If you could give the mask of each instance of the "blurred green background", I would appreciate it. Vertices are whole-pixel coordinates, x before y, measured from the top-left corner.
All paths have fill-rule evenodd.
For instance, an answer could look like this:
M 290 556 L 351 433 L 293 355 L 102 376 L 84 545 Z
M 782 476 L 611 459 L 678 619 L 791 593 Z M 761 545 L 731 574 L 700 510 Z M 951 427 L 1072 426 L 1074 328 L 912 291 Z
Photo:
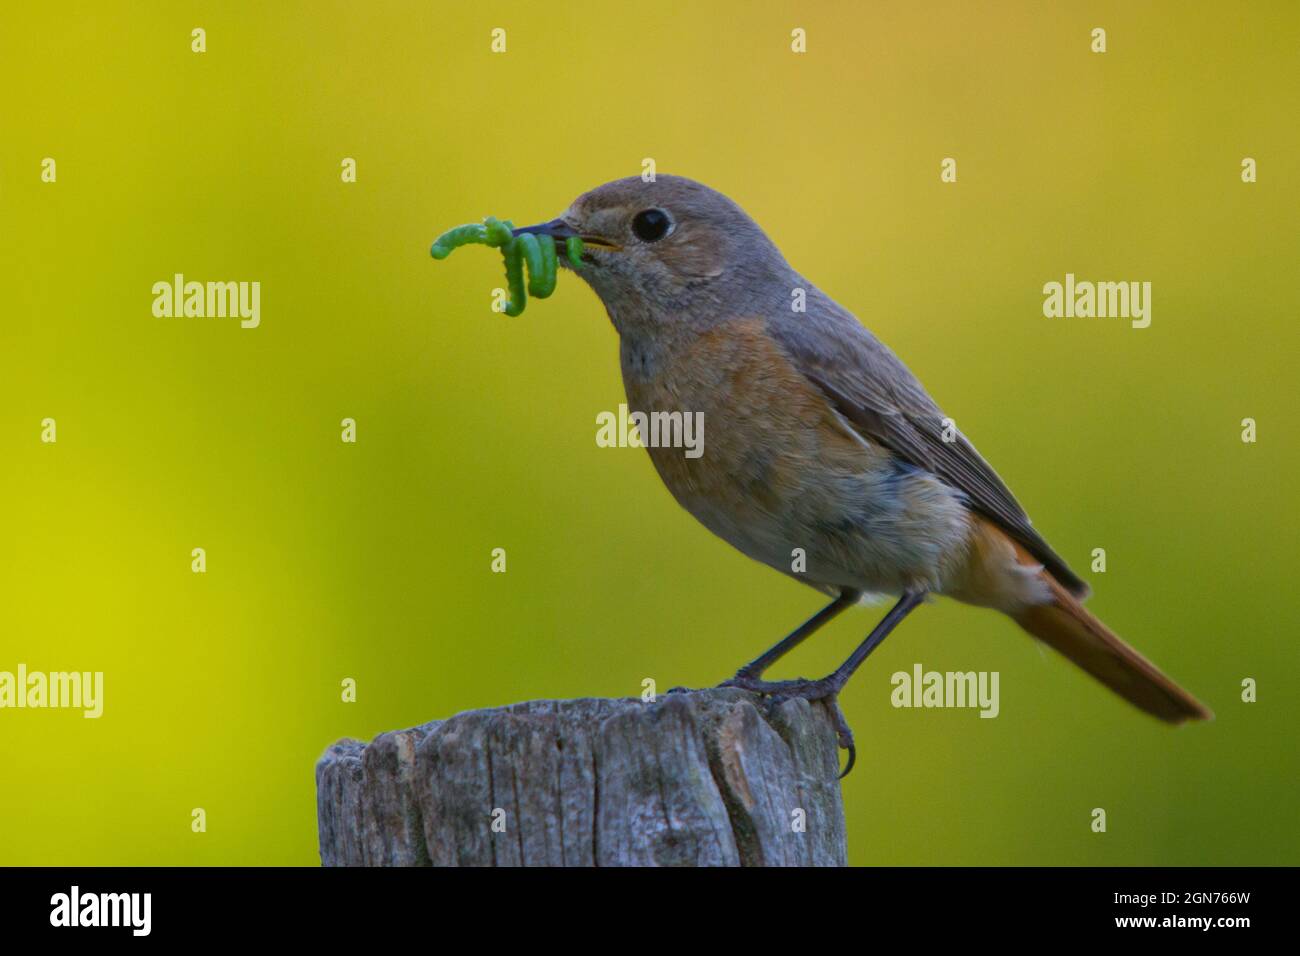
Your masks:
M 844 792 L 855 864 L 1298 864 L 1295 556 L 1297 293 L 1298 9 L 1294 4 L 606 3 L 57 3 L 4 12 L 0 40 L 0 263 L 6 316 L 0 334 L 0 669 L 104 670 L 106 712 L 0 710 L 0 864 L 316 864 L 313 764 L 327 745 L 474 708 L 542 697 L 637 695 L 648 676 L 662 689 L 716 683 L 819 607 L 819 595 L 736 554 L 675 506 L 642 450 L 597 448 L 594 415 L 623 401 L 615 335 L 595 296 L 571 275 L 517 320 L 488 311 L 500 258 L 472 250 L 435 264 L 427 245 L 441 229 L 491 213 L 523 222 L 553 217 L 585 188 L 640 171 L 643 158 L 728 192 L 770 232 L 795 268 L 852 310 L 906 360 L 1017 493 L 1046 537 L 1082 572 L 1106 548 L 1091 607 L 1218 712 L 1215 723 L 1171 730 L 1127 707 L 997 615 L 943 602 L 920 610 L 873 657 L 842 698 L 862 749 Z M 919 662 L 931 670 L 999 670 L 1002 714 L 891 708 L 889 675 Z M 1153 323 L 1043 318 L 1041 286 L 1069 272 L 1085 279 L 1152 281 Z M 179 271 L 195 280 L 260 280 L 263 322 L 153 318 L 151 285 Z M 778 672 L 816 676 L 835 666 L 884 610 L 844 615 Z M 939 162 L 957 158 L 958 183 L 940 184 Z M 58 444 L 39 442 L 43 418 L 58 420 Z M 1239 701 L 1244 677 L 1259 681 L 1259 703 Z M 1090 832 L 1091 808 L 1107 809 L 1108 833 Z M 1240 182 L 1244 156 L 1259 161 L 1259 182 Z M 1258 444 L 1239 440 L 1245 416 L 1259 421 Z M 193 547 L 207 548 L 208 573 L 190 572 Z M 358 421 L 356 445 L 339 441 L 344 416 Z M 807 29 L 807 54 L 790 52 L 792 28 Z M 1095 26 L 1108 30 L 1108 53 L 1089 51 Z M 507 29 L 507 53 L 490 53 L 492 28 Z M 495 547 L 507 549 L 508 573 L 489 573 Z M 342 158 L 357 159 L 358 182 L 340 182 Z M 42 158 L 57 159 L 57 183 L 40 182 Z M 207 30 L 207 53 L 190 52 L 192 28 Z M 207 833 L 190 832 L 193 807 L 207 810 Z M 344 677 L 358 681 L 357 702 L 339 700 Z

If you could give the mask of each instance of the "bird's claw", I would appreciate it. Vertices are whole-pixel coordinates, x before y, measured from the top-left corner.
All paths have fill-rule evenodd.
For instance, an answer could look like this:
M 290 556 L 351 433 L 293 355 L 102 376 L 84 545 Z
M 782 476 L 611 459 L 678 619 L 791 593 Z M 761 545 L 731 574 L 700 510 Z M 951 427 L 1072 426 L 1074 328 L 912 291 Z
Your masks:
M 825 678 L 818 680 L 799 679 L 782 681 L 767 681 L 741 672 L 718 686 L 733 687 L 761 694 L 768 698 L 769 707 L 775 708 L 789 700 L 801 698 L 810 701 L 824 701 L 834 722 L 839 747 L 848 751 L 848 760 L 838 779 L 843 779 L 854 767 L 856 759 L 856 749 L 853 734 L 838 702 L 838 694 L 842 687 L 842 683 Z
M 837 739 L 840 748 L 846 750 L 848 754 L 846 765 L 839 775 L 838 779 L 844 779 L 853 768 L 856 760 L 856 749 L 853 733 L 846 720 L 836 698 L 830 698 L 829 702 L 836 724 Z

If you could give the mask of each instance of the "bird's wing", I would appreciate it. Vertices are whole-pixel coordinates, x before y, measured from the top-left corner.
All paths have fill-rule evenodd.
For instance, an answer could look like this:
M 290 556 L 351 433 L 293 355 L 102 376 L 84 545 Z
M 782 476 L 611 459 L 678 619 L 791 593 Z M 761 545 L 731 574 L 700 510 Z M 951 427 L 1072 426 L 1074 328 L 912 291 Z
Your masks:
M 867 440 L 873 440 L 914 465 L 926 469 L 964 494 L 972 507 L 1006 531 L 1075 596 L 1084 597 L 1090 589 L 1034 529 L 1026 513 L 1003 482 L 972 445 L 945 417 L 941 410 L 906 366 L 864 327 L 827 298 L 818 294 L 816 303 L 810 296 L 808 313 L 790 315 L 769 323 L 770 332 L 790 356 L 796 368 L 830 400 L 843 417 Z

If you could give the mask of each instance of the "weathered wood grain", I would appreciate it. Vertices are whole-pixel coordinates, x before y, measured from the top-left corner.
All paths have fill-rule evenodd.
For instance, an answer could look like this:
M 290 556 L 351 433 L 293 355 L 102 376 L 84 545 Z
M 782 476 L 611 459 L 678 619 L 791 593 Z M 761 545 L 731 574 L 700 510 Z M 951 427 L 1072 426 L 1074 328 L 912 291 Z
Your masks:
M 823 706 L 796 699 L 774 707 L 742 690 L 717 688 L 668 694 L 651 703 L 635 699 L 587 699 L 531 702 L 466 713 L 406 730 L 382 734 L 368 745 L 346 738 L 328 749 L 316 766 L 320 855 L 325 866 L 732 866 L 845 865 L 846 851 L 843 810 L 838 782 L 839 758 L 833 725 Z

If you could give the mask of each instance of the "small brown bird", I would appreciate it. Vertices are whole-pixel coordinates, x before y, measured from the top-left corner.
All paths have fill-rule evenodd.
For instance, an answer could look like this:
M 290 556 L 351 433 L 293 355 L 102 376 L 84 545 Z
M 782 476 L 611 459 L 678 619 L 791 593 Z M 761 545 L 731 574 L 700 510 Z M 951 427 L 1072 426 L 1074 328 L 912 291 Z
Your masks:
M 691 458 L 681 448 L 649 447 L 650 458 L 675 499 L 707 528 L 752 558 L 833 596 L 834 601 L 726 682 L 782 699 L 797 696 L 831 702 L 873 649 L 928 595 L 942 594 L 972 605 L 997 609 L 1141 709 L 1171 723 L 1209 718 L 1211 713 L 1082 606 L 1088 587 L 1036 531 L 1010 491 L 899 359 L 849 313 L 797 274 L 761 229 L 730 198 L 689 179 L 662 175 L 650 183 L 635 177 L 607 183 L 579 197 L 559 219 L 515 231 L 584 240 L 582 277 L 600 297 L 620 337 L 622 373 L 630 410 L 704 415 L 704 453 Z M 821 680 L 766 682 L 760 677 L 774 662 L 867 593 L 897 595 L 899 601 L 841 667 Z M 853 759 L 852 736 L 835 705 L 841 740 Z M 795 548 L 806 556 L 806 567 L 796 571 Z

